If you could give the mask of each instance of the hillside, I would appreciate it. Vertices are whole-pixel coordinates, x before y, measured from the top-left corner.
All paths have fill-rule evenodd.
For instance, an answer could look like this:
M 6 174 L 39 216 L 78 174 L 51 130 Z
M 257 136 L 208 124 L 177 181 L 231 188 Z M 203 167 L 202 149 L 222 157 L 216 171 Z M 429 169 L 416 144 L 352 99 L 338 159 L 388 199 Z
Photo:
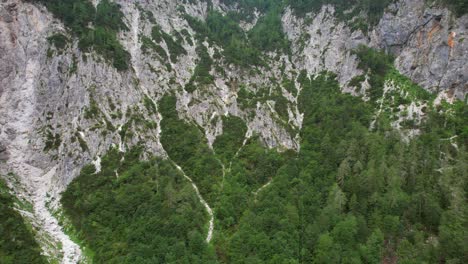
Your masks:
M 65 0 L 4 0 L 0 4 L 0 174 L 6 184 L 1 191 L 8 218 L 22 220 L 0 243 L 0 263 L 32 263 L 19 255 L 53 263 L 468 263 L 467 232 L 468 62 L 468 3 L 458 0 L 353 0 L 165 0 L 155 1 Z M 23 255 L 14 250 L 16 232 L 25 242 Z M 0 234 L 10 229 L 7 221 L 0 223 Z M 26 211 L 21 204 L 31 204 Z

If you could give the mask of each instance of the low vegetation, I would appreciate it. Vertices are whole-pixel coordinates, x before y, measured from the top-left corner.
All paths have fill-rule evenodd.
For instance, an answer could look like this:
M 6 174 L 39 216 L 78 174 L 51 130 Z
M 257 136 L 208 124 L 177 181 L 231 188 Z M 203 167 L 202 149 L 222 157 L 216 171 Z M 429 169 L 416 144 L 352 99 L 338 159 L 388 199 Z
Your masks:
M 43 264 L 48 263 L 46 258 L 41 253 L 41 249 L 35 240 L 31 229 L 23 219 L 19 212 L 15 210 L 15 200 L 4 180 L 0 178 L 0 263 L 5 264 L 27 263 L 36 264 Z
M 355 53 L 359 59 L 359 63 L 358 67 L 366 72 L 370 74 L 369 83 L 371 87 L 368 93 L 368 95 L 373 103 L 383 96 L 385 82 L 387 73 L 393 68 L 393 63 L 394 59 L 392 56 L 380 51 L 361 45 L 355 52 Z
M 222 117 L 223 129 L 223 134 L 217 137 L 213 144 L 213 148 L 217 156 L 218 155 L 225 164 L 229 163 L 240 149 L 244 141 L 246 132 L 247 132 L 247 127 L 245 123 L 241 118 L 233 116 L 228 116 L 226 117 Z
M 156 42 L 156 43 L 160 43 L 164 41 L 169 51 L 171 60 L 174 64 L 176 62 L 178 57 L 182 55 L 186 55 L 187 53 L 185 49 L 182 46 L 181 40 L 179 39 L 175 41 L 172 36 L 165 32 L 157 25 L 153 26 L 151 34 L 152 40 Z
M 189 16 L 185 16 L 191 27 L 197 34 L 199 40 L 209 39 L 208 40 L 223 48 L 223 57 L 228 64 L 233 64 L 245 68 L 249 66 L 265 66 L 265 62 L 263 61 L 262 52 L 271 51 L 289 51 L 289 44 L 282 30 L 282 29 L 279 9 L 274 9 L 265 16 L 261 18 L 255 26 L 246 34 L 239 24 L 238 16 L 235 12 L 224 15 L 216 11 L 209 11 L 205 22 Z
M 198 88 L 196 87 L 201 87 L 215 83 L 214 82 L 214 78 L 210 73 L 212 69 L 213 63 L 212 59 L 208 53 L 207 48 L 202 44 L 198 44 L 196 51 L 199 58 L 198 62 L 194 70 L 193 74 L 191 78 L 184 88 L 188 92 L 192 93 Z
M 179 118 L 176 109 L 176 97 L 167 95 L 159 101 L 159 109 L 163 118 L 161 122 L 161 143 L 171 159 L 181 167 L 197 184 L 200 192 L 207 202 L 209 203 L 215 200 L 217 191 L 222 180 L 222 170 L 221 165 L 211 150 L 208 146 L 204 133 L 196 125 L 187 122 Z
M 72 0 L 68 1 L 52 0 L 27 0 L 40 3 L 46 6 L 49 11 L 62 21 L 79 40 L 79 47 L 84 51 L 89 51 L 93 50 L 104 57 L 108 61 L 118 70 L 127 70 L 129 67 L 130 55 L 123 47 L 117 38 L 117 32 L 128 29 L 123 20 L 124 15 L 117 4 L 108 0 L 104 0 L 100 1 L 96 9 L 89 0 Z M 64 47 L 64 38 L 57 35 L 53 35 L 48 39 L 54 43 L 57 48 Z
M 436 3 L 437 2 L 438 2 L 449 7 L 458 17 L 460 17 L 468 13 L 468 2 L 464 0 L 435 0 Z M 427 0 L 430 1 L 435 1 L 433 0 Z

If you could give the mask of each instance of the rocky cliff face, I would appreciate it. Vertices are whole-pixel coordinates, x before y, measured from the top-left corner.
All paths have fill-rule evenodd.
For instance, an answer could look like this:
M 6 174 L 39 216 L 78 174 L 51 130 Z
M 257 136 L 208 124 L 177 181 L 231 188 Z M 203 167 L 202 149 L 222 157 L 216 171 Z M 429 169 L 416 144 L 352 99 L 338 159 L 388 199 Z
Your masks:
M 301 127 L 302 117 L 297 107 L 297 94 L 286 89 L 278 80 L 290 79 L 300 92 L 300 87 L 295 79 L 302 69 L 312 75 L 328 70 L 336 73 L 344 91 L 357 95 L 363 95 L 368 87 L 366 80 L 358 87 L 348 85 L 354 77 L 367 74 L 358 68 L 358 59 L 351 50 L 362 44 L 384 49 L 396 55 L 395 67 L 430 92 L 441 93 L 444 98 L 465 98 L 468 91 L 468 43 L 464 40 L 468 32 L 468 15 L 457 19 L 446 9 L 427 7 L 423 0 L 403 0 L 389 6 L 381 21 L 368 36 L 360 31 L 354 31 L 335 17 L 333 6 L 324 6 L 319 13 L 299 18 L 288 8 L 282 15 L 282 26 L 292 46 L 292 54 L 270 53 L 264 55 L 274 61 L 269 67 L 247 71 L 228 65 L 222 73 L 212 68 L 214 82 L 189 94 L 185 89 L 200 58 L 196 51 L 195 35 L 179 8 L 183 5 L 186 14 L 202 19 L 206 16 L 208 5 L 204 2 L 191 4 L 186 1 L 118 1 L 125 16 L 125 22 L 129 30 L 120 33 L 119 40 L 131 56 L 131 70 L 119 72 L 97 54 L 83 52 L 61 22 L 54 18 L 44 7 L 17 0 L 3 0 L 0 4 L 0 107 L 0 173 L 4 175 L 13 173 L 24 187 L 23 195 L 34 203 L 34 213 L 30 216 L 51 239 L 63 243 L 64 262 L 75 263 L 80 254 L 79 248 L 64 235 L 50 211 L 56 204 L 58 195 L 78 173 L 84 164 L 94 162 L 99 167 L 100 158 L 113 144 L 123 151 L 140 141 L 145 142 L 147 153 L 159 156 L 166 156 L 159 139 L 161 117 L 157 110 L 157 101 L 166 93 L 175 93 L 178 99 L 177 109 L 181 117 L 202 127 L 210 144 L 222 131 L 222 115 L 240 116 L 248 125 L 247 137 L 258 133 L 267 146 L 283 149 L 298 149 L 297 128 Z M 162 31 L 174 36 L 186 30 L 182 46 L 186 52 L 173 61 L 163 62 L 154 51 L 144 50 L 144 38 L 150 36 L 154 24 L 159 25 Z M 258 100 L 254 106 L 244 107 L 239 104 L 239 90 L 243 87 L 253 92 L 265 89 L 271 94 L 277 89 L 286 100 L 283 114 L 279 113 L 277 100 Z M 59 50 L 46 39 L 56 33 L 64 34 L 72 40 Z M 214 55 L 223 48 L 204 42 L 210 56 L 220 63 L 224 60 Z M 214 1 L 214 8 L 223 12 L 228 8 Z M 169 54 L 169 47 L 164 43 L 160 46 Z M 244 28 L 252 27 L 245 21 Z
M 396 67 L 415 82 L 431 92 L 444 93 L 450 97 L 464 99 L 468 91 L 468 66 L 466 66 L 467 46 L 466 38 L 468 23 L 467 15 L 457 19 L 446 9 L 426 6 L 423 0 L 415 1 L 400 1 L 389 6 L 388 10 L 384 15 L 377 28 L 372 32 L 371 41 L 373 46 L 388 50 L 397 56 Z

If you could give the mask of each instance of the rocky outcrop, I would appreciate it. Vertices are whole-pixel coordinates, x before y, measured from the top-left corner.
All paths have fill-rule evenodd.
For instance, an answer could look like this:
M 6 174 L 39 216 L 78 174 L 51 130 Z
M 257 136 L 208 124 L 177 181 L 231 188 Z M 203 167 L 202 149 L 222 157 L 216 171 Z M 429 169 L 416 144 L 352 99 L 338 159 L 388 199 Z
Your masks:
M 287 9 L 283 16 L 283 24 L 284 30 L 293 44 L 294 64 L 300 69 L 305 69 L 311 74 L 316 74 L 324 70 L 331 71 L 336 73 L 344 91 L 354 94 L 362 94 L 363 89 L 356 89 L 346 86 L 352 78 L 363 73 L 358 69 L 356 57 L 351 53 L 353 49 L 362 44 L 384 50 L 396 56 L 395 67 L 427 90 L 436 93 L 442 92 L 453 98 L 464 99 L 468 91 L 468 67 L 465 62 L 468 61 L 468 43 L 464 41 L 467 36 L 468 14 L 458 18 L 447 9 L 439 6 L 428 7 L 425 0 L 402 0 L 390 5 L 386 10 L 379 24 L 367 36 L 360 31 L 352 31 L 344 22 L 337 19 L 334 15 L 335 11 L 332 6 L 324 6 L 318 14 L 309 14 L 302 18 L 295 17 L 291 10 Z
M 315 75 L 323 71 L 330 71 L 336 73 L 344 91 L 356 94 L 360 94 L 360 90 L 351 89 L 347 85 L 352 78 L 363 73 L 357 68 L 358 62 L 357 58 L 351 51 L 361 44 L 366 44 L 366 39 L 364 35 L 361 31 L 352 32 L 344 22 L 340 21 L 334 16 L 335 11 L 333 6 L 324 6 L 318 14 L 307 14 L 305 18 L 297 18 L 289 8 L 283 16 L 283 22 L 284 30 L 291 42 L 294 56 L 293 60 L 298 69 L 304 69 L 311 75 Z
M 52 17 L 48 14 L 33 6 L 16 1 L 3 1 L 1 5 L 0 36 L 0 59 L 2 63 L 0 71 L 1 94 L 0 101 L 0 143 L 4 159 L 0 165 L 0 174 L 15 173 L 26 190 L 24 194 L 34 206 L 33 219 L 47 235 L 54 239 L 49 242 L 53 245 L 62 244 L 63 263 L 76 263 L 80 255 L 80 248 L 62 232 L 58 222 L 47 208 L 46 198 L 51 190 L 51 186 L 60 186 L 60 184 L 52 184 L 57 181 L 66 181 L 56 169 L 57 163 L 52 161 L 53 157 L 42 151 L 42 141 L 38 127 L 41 117 L 42 105 L 49 105 L 53 103 L 53 96 L 60 97 L 55 93 L 60 87 L 50 87 L 49 92 L 41 89 L 42 68 L 47 65 L 45 61 L 47 43 L 45 37 L 51 26 Z M 44 252 L 49 255 L 57 255 L 56 249 L 44 245 Z M 60 191 L 60 187 L 54 190 Z
M 385 49 L 396 55 L 395 65 L 401 72 L 426 89 L 432 92 L 441 92 L 448 93 L 450 97 L 458 98 L 463 100 L 468 92 L 468 67 L 466 63 L 468 59 L 468 42 L 463 40 L 468 37 L 468 14 L 458 18 L 447 9 L 436 6 L 428 7 L 425 0 L 406 0 L 390 5 L 376 29 L 372 32 L 371 43 L 376 47 Z

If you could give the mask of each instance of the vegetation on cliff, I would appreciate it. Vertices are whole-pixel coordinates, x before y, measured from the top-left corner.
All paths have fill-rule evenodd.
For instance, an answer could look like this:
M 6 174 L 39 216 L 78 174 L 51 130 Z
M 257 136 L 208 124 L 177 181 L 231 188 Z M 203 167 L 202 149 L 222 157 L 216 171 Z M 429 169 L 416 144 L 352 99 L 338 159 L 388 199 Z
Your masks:
M 40 264 L 48 263 L 45 257 L 41 255 L 41 249 L 35 240 L 31 229 L 16 209 L 15 200 L 14 196 L 10 194 L 10 190 L 2 178 L 0 178 L 0 263 L 9 264 L 23 263 Z
M 53 0 L 27 0 L 33 2 L 38 2 L 46 6 L 48 10 L 63 22 L 72 33 L 75 36 L 79 39 L 79 48 L 84 51 L 89 51 L 93 50 L 104 57 L 107 60 L 118 70 L 127 70 L 129 67 L 130 55 L 124 48 L 117 38 L 117 32 L 128 29 L 123 20 L 124 15 L 120 10 L 119 5 L 108 0 L 101 0 L 95 9 L 90 0 L 73 0 L 69 1 Z
M 138 145 L 124 154 L 115 149 L 111 149 L 102 159 L 100 172 L 96 172 L 95 167 L 91 165 L 85 166 L 82 170 L 80 176 L 73 181 L 63 195 L 62 200 L 64 211 L 71 221 L 78 232 L 79 236 L 94 252 L 93 263 L 212 263 L 214 259 L 214 253 L 204 241 L 205 224 L 207 217 L 203 208 L 195 195 L 191 186 L 178 170 L 169 161 L 156 158 L 152 158 L 147 161 L 140 161 L 143 147 Z

